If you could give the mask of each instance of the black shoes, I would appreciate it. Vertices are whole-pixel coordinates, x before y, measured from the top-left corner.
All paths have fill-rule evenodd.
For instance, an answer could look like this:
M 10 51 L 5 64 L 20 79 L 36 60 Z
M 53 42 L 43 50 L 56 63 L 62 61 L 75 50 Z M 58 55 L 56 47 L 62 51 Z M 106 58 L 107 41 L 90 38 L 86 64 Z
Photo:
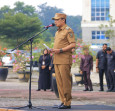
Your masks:
M 108 92 L 115 92 L 115 88 L 111 88 L 106 91 Z
M 35 90 L 38 91 L 40 91 L 40 89 Z
M 57 108 L 63 105 L 64 103 L 59 104 L 61 105 L 54 105 L 53 108 Z
M 38 89 L 35 91 L 40 91 L 42 89 Z M 46 91 L 46 89 L 43 90 Z
M 82 90 L 85 91 L 89 91 L 89 89 L 84 89 L 86 90 Z
M 53 91 L 53 89 L 49 90 L 52 91 Z
M 58 109 L 71 109 L 71 106 L 65 106 L 64 104 L 60 106 L 59 105 Z
M 91 91 L 93 91 L 93 89 L 88 90 Z
M 108 89 L 107 92 L 112 92 L 112 89 Z
M 88 90 L 90 89 L 86 89 L 82 91 L 93 91 L 93 89 Z
M 114 89 L 110 92 L 115 92 L 115 89 Z
M 64 103 L 59 104 L 61 105 L 54 105 L 53 108 L 64 109 L 70 109 L 72 107 L 70 106 L 65 106 Z
M 104 91 L 103 87 L 102 89 L 98 90 L 100 91 Z

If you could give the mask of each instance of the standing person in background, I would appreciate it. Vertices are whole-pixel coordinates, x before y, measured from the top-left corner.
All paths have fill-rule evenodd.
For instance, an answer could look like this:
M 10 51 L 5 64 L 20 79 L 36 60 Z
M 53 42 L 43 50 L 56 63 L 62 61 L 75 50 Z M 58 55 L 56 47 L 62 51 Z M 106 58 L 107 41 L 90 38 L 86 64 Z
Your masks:
M 42 88 L 45 92 L 47 90 L 45 89 L 50 89 L 50 74 L 49 67 L 51 59 L 50 58 L 50 54 L 49 56 L 48 51 L 49 50 L 45 49 L 44 48 L 43 55 L 40 56 L 39 61 L 39 74 L 38 87 L 37 91 L 40 91 Z
M 61 101 L 61 103 L 58 107 L 58 109 L 70 109 L 71 107 L 71 98 L 72 100 L 71 91 L 72 87 L 71 82 L 72 84 L 71 80 L 71 76 L 70 72 L 71 74 L 72 57 L 72 48 L 74 48 L 76 46 L 74 33 L 72 29 L 66 25 L 66 15 L 62 13 L 56 13 L 54 18 L 51 18 L 55 21 L 55 25 L 59 28 L 58 29 L 55 35 L 54 49 L 53 47 L 52 52 L 54 52 L 54 60 L 53 64 L 54 63 L 56 79 L 57 85 L 58 87 L 59 97 Z
M 90 54 L 89 56 L 89 52 L 87 48 L 86 50 L 85 48 L 83 57 L 81 57 L 81 61 L 80 65 L 81 75 L 82 73 L 84 78 L 85 90 L 83 91 L 93 91 L 92 83 L 90 77 L 91 71 L 93 71 L 93 58 Z
M 103 77 L 105 72 L 105 75 L 108 89 L 110 88 L 110 84 L 109 79 L 107 72 L 107 53 L 106 52 L 107 44 L 103 44 L 103 49 L 101 50 L 97 53 L 96 62 L 96 72 L 99 72 L 99 76 L 100 86 L 100 90 L 98 91 L 104 91 L 103 84 Z
M 106 50 L 107 52 L 107 71 L 109 76 L 110 84 L 110 88 L 106 91 L 109 92 L 115 92 L 115 52 L 111 50 L 110 46 L 109 48 L 108 46 Z

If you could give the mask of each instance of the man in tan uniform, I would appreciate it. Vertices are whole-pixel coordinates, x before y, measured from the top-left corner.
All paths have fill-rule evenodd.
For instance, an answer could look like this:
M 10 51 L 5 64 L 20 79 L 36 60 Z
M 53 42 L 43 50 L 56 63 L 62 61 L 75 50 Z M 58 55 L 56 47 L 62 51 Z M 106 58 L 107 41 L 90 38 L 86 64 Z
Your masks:
M 71 107 L 71 98 L 72 100 L 71 93 L 72 86 L 71 83 L 71 74 L 70 76 L 72 61 L 72 48 L 76 48 L 74 47 L 76 46 L 74 33 L 72 29 L 66 25 L 66 15 L 61 13 L 56 13 L 54 18 L 51 19 L 55 20 L 55 24 L 58 28 L 57 33 L 56 31 L 55 37 L 54 48 L 52 50 L 54 53 L 54 60 L 55 72 L 56 78 L 58 89 L 60 99 L 62 103 L 58 106 L 58 109 L 70 109 Z

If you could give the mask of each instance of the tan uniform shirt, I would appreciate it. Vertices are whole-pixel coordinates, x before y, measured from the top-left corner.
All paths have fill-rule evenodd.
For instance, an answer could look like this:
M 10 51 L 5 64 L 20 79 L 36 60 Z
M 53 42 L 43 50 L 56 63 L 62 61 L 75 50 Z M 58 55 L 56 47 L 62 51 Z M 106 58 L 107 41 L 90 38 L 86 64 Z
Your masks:
M 54 49 L 58 49 L 63 48 L 71 44 L 71 43 L 75 43 L 75 38 L 73 30 L 65 24 L 64 26 L 57 30 L 56 34 L 55 35 Z M 56 54 L 54 54 L 54 64 L 72 64 L 72 50 L 70 49 L 71 50 L 62 53 Z

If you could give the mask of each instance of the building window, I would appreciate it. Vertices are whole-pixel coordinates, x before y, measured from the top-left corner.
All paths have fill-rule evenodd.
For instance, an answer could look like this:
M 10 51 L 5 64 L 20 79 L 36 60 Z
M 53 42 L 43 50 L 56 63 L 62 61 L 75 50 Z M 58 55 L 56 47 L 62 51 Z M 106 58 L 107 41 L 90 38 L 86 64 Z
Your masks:
M 95 46 L 102 47 L 104 43 L 92 43 L 92 46 Z M 106 42 L 107 46 L 111 46 L 109 45 L 111 44 L 107 43 Z
M 109 19 L 109 10 L 110 4 L 109 0 L 91 0 L 91 20 L 94 21 L 108 21 Z
M 92 39 L 109 39 L 109 37 L 105 37 L 105 31 L 92 31 Z

